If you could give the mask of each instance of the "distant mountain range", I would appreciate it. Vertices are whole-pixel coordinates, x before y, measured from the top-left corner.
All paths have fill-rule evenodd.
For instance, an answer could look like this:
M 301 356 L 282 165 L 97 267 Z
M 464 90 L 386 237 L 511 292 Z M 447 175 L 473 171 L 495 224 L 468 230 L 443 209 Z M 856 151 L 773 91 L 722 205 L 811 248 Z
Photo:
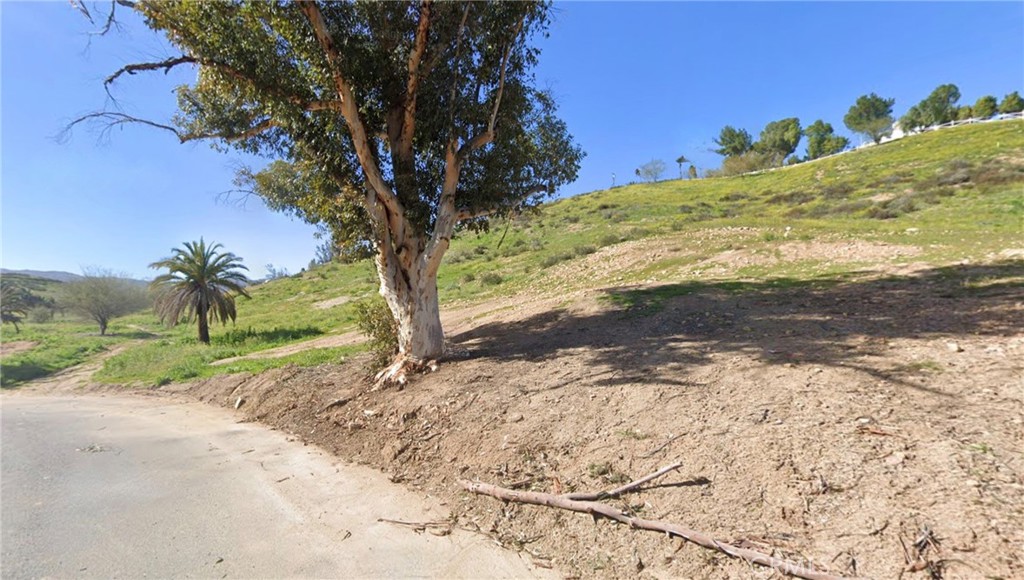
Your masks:
M 80 279 L 81 275 L 60 271 L 48 271 L 26 270 L 13 270 L 4 268 L 0 268 L 0 275 L 19 275 L 56 281 L 61 282 L 66 282 Z
M 0 276 L 13 275 L 17 275 L 61 282 L 67 282 L 81 279 L 82 275 L 61 271 L 16 270 L 0 268 Z M 150 282 L 143 280 L 131 279 L 133 281 L 143 286 Z

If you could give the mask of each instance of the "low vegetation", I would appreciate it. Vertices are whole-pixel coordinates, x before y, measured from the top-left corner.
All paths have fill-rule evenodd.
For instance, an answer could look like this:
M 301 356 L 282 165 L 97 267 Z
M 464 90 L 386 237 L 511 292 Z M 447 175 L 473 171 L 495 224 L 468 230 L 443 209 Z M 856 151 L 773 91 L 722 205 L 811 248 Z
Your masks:
M 890 260 L 893 267 L 917 261 L 936 265 L 989 260 L 1008 248 L 1019 248 L 1024 206 L 1020 192 L 1024 179 L 1024 123 L 1011 121 L 959 127 L 914 136 L 846 154 L 753 175 L 730 178 L 668 181 L 620 187 L 558 201 L 537 212 L 525 212 L 483 233 L 463 232 L 454 242 L 438 277 L 443 309 L 449 310 L 517 292 L 556 293 L 588 287 L 619 287 L 637 283 L 672 282 L 677 289 L 708 280 L 708 260 L 736 252 L 764 258 L 711 277 L 719 288 L 767 279 L 799 284 L 857 276 L 859 262 L 816 259 L 774 260 L 783 244 L 839 239 L 891 244 L 914 249 Z M 376 296 L 378 281 L 371 260 L 347 264 L 334 263 L 248 288 L 252 298 L 238 304 L 238 324 L 210 329 L 211 347 L 201 348 L 191 327 L 162 328 L 152 313 L 142 313 L 114 320 L 108 337 L 99 337 L 93 328 L 59 315 L 51 322 L 23 321 L 21 334 L 5 334 L 4 338 L 39 342 L 33 349 L 2 358 L 4 387 L 69 366 L 129 339 L 141 342 L 108 359 L 96 378 L 104 381 L 145 385 L 294 364 L 309 366 L 335 361 L 367 349 L 365 345 L 309 351 L 288 357 L 214 365 L 209 363 L 298 341 L 355 331 L 359 301 Z M 610 264 L 618 249 L 655 242 L 656 251 L 632 250 L 630 255 L 644 258 Z M 636 308 L 657 308 L 659 297 L 655 295 L 622 297 Z

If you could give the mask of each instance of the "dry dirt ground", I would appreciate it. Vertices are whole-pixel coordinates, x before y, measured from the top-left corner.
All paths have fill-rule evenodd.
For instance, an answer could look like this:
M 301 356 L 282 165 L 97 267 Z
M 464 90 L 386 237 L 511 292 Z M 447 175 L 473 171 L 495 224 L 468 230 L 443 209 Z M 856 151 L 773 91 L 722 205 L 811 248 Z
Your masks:
M 34 347 L 37 343 L 33 341 L 11 341 L 0 343 L 0 357 L 10 355 L 29 350 Z
M 1024 261 L 1004 261 L 983 265 L 901 268 L 898 276 L 876 267 L 856 279 L 820 285 L 694 283 L 599 289 L 529 299 L 512 298 L 460 310 L 446 322 L 452 353 L 437 372 L 419 377 L 404 389 L 372 390 L 364 360 L 306 369 L 284 367 L 258 376 L 232 375 L 168 388 L 238 410 L 247 420 L 262 421 L 349 459 L 381 469 L 395 481 L 443 498 L 463 526 L 481 530 L 571 577 L 716 578 L 766 578 L 776 574 L 674 539 L 555 509 L 511 504 L 461 491 L 455 480 L 468 479 L 546 492 L 608 489 L 679 460 L 683 468 L 641 491 L 610 502 L 642 517 L 679 523 L 728 541 L 846 575 L 877 578 L 1024 578 L 1024 295 L 1020 290 Z M 881 260 L 911 254 L 875 249 Z M 809 249 L 793 244 L 794 256 Z

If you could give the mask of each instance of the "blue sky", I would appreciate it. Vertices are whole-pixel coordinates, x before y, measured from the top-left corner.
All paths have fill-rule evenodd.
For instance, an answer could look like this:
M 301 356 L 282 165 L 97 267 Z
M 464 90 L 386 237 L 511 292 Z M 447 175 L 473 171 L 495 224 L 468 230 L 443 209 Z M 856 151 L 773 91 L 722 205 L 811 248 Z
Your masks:
M 858 96 L 870 92 L 896 99 L 897 116 L 942 83 L 957 83 L 965 105 L 984 95 L 1024 91 L 1024 2 L 972 3 L 612 3 L 559 2 L 537 73 L 540 84 L 554 91 L 570 130 L 587 153 L 578 181 L 560 193 L 572 195 L 609 187 L 614 172 L 619 184 L 633 179 L 633 169 L 655 158 L 668 162 L 670 176 L 678 172 L 674 160 L 682 153 L 702 170 L 718 166 L 721 158 L 709 151 L 720 129 L 727 124 L 747 129 L 755 137 L 769 121 L 796 116 L 805 127 L 820 117 L 848 136 L 841 118 Z M 28 3 L 0 2 L 0 190 L 2 194 L 2 261 L 4 268 L 78 271 L 94 265 L 146 278 L 154 275 L 146 266 L 185 241 L 204 236 L 243 257 L 254 278 L 263 277 L 268 262 L 296 273 L 314 254 L 314 228 L 250 202 L 243 208 L 217 201 L 218 194 L 230 189 L 235 164 L 254 160 L 214 151 L 206 143 L 180 145 L 171 134 L 142 127 L 127 127 L 102 138 L 93 132 L 78 130 L 69 143 L 58 143 L 53 138 L 69 119 L 105 105 L 102 80 L 123 63 L 157 59 L 174 54 L 160 39 L 129 17 L 121 33 L 89 39 L 90 25 L 65 2 Z M 125 112 L 166 121 L 174 112 L 173 88 L 195 74 L 184 70 L 169 74 L 138 75 L 119 82 L 114 92 Z

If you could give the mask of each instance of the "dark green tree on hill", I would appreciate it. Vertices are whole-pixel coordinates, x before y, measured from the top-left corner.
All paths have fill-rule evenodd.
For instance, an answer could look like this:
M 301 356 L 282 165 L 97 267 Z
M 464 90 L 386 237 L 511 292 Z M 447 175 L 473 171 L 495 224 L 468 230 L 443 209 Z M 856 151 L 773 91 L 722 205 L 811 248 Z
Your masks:
M 807 138 L 807 158 L 810 160 L 834 154 L 842 151 L 849 147 L 849 140 L 845 137 L 836 135 L 831 124 L 819 119 L 807 127 L 804 132 Z
M 751 135 L 745 129 L 738 129 L 727 125 L 722 129 L 718 138 L 713 141 L 720 147 L 712 151 L 726 157 L 733 157 L 741 155 L 751 150 L 753 144 Z
M 986 95 L 979 98 L 975 103 L 972 108 L 975 118 L 984 119 L 992 118 L 998 111 L 998 106 L 996 98 L 990 95 Z
M 885 99 L 874 94 L 860 96 L 844 117 L 844 123 L 851 131 L 865 135 L 877 144 L 885 137 L 891 135 L 895 120 L 892 114 L 892 109 L 895 99 Z
M 688 172 L 688 178 L 691 179 L 697 179 L 698 175 L 698 173 L 697 169 L 694 165 L 690 165 Z
M 457 228 L 486 229 L 490 220 L 536 205 L 576 177 L 583 154 L 559 117 L 551 94 L 538 87 L 533 72 L 540 54 L 533 40 L 546 33 L 553 6 L 542 2 L 425 2 L 136 2 L 131 5 L 152 29 L 163 33 L 179 54 L 162 61 L 127 65 L 110 77 L 108 84 L 126 74 L 188 66 L 198 69 L 195 83 L 177 89 L 179 111 L 172 124 L 156 124 L 184 141 L 203 139 L 296 164 L 296 179 L 313 182 L 309 189 L 315 198 L 347 208 L 332 229 L 371 232 L 382 293 L 398 323 L 400 356 L 381 379 L 402 381 L 407 369 L 423 366 L 443 353 L 444 343 L 437 296 L 437 272 Z M 118 111 L 104 111 L 84 117 L 110 125 L 141 121 Z M 274 191 L 254 190 L 273 199 Z
M 1002 114 L 1007 114 L 1020 112 L 1024 111 L 1024 100 L 1017 91 L 1014 91 L 1007 95 L 1006 95 L 1000 104 L 998 111 Z
M 229 319 L 234 322 L 237 316 L 235 296 L 249 297 L 245 288 L 250 282 L 242 272 L 247 269 L 233 253 L 217 253 L 223 247 L 219 244 L 207 246 L 201 238 L 199 242 L 184 242 L 184 249 L 174 247 L 172 256 L 150 264 L 151 268 L 169 270 L 153 280 L 150 286 L 156 297 L 155 310 L 161 321 L 173 327 L 181 322 L 191 323 L 195 320 L 198 324 L 198 340 L 205 344 L 210 344 L 209 323 L 218 320 L 225 325 Z
M 958 87 L 954 84 L 945 84 L 939 86 L 927 97 L 915 106 L 920 112 L 922 122 L 927 126 L 941 125 L 957 119 L 957 103 L 961 95 Z
M 768 156 L 772 165 L 781 165 L 785 159 L 795 151 L 803 135 L 799 120 L 795 118 L 786 118 L 768 123 L 762 131 L 759 139 L 753 146 L 753 150 Z

